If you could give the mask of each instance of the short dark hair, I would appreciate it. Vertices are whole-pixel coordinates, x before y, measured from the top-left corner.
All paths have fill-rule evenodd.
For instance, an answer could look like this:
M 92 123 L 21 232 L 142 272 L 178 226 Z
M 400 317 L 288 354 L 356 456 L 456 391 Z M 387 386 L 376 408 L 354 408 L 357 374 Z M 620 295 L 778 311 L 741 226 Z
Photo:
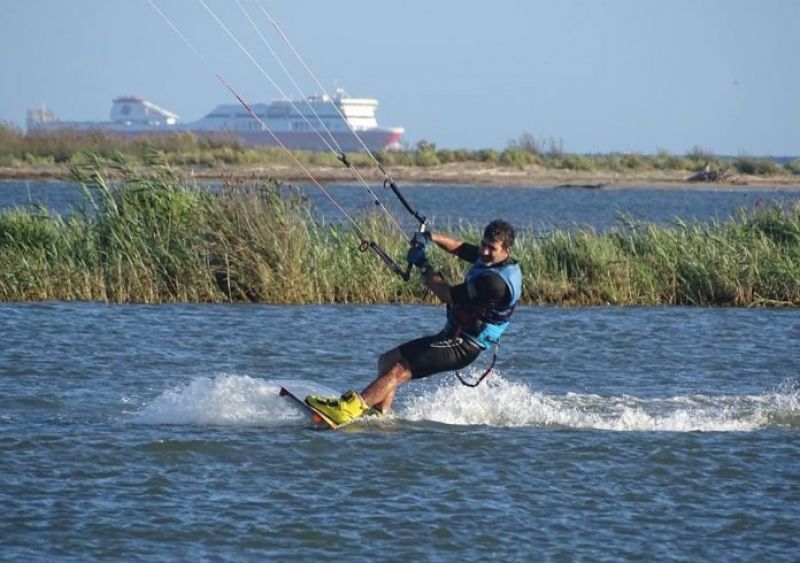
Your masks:
M 516 234 L 514 228 L 507 222 L 501 219 L 497 219 L 490 222 L 484 229 L 484 239 L 490 241 L 500 241 L 504 249 L 512 247 L 515 241 Z

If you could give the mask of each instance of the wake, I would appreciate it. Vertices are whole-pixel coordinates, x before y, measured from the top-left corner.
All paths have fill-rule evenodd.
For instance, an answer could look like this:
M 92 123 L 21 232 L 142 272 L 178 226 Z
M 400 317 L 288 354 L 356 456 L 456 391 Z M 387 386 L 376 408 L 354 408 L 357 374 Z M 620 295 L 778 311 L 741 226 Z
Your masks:
M 428 420 L 451 424 L 520 427 L 524 426 L 622 431 L 659 431 L 676 432 L 713 431 L 717 432 L 750 431 L 774 427 L 800 427 L 800 386 L 789 381 L 772 392 L 756 395 L 687 395 L 662 398 L 639 398 L 627 395 L 606 397 L 592 394 L 577 394 L 555 395 L 534 391 L 526 384 L 507 380 L 496 374 L 485 385 L 472 389 L 451 381 L 441 384 L 430 393 L 411 398 L 401 409 L 403 418 L 410 420 Z
M 386 420 L 391 424 L 430 422 L 454 425 L 479 425 L 505 428 L 524 427 L 563 429 L 591 429 L 612 431 L 719 432 L 740 432 L 774 428 L 800 428 L 800 385 L 795 381 L 786 381 L 775 390 L 755 395 L 683 395 L 661 398 L 639 398 L 627 395 L 615 396 L 570 393 L 559 395 L 537 391 L 524 383 L 505 379 L 501 374 L 496 373 L 479 387 L 469 388 L 461 385 L 451 376 L 442 376 L 435 386 L 415 389 L 413 383 L 400 390 L 393 415 Z M 309 393 L 336 395 L 336 390 L 300 381 L 260 379 L 244 375 L 220 375 L 212 378 L 200 377 L 162 393 L 135 414 L 135 422 L 146 424 L 266 426 L 308 425 L 307 415 L 277 394 L 281 386 L 285 385 L 302 395 Z

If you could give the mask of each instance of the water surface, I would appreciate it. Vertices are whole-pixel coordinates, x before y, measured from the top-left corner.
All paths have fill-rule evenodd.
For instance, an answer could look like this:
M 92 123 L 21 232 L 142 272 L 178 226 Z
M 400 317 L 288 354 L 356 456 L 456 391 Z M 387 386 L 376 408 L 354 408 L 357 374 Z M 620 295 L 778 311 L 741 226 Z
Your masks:
M 462 224 L 484 224 L 497 217 L 505 218 L 521 229 L 544 233 L 556 229 L 594 228 L 599 231 L 605 231 L 618 224 L 621 216 L 661 224 L 671 224 L 678 218 L 688 221 L 725 220 L 742 208 L 751 209 L 755 206 L 773 203 L 786 204 L 800 200 L 800 190 L 785 188 L 729 188 L 692 189 L 618 188 L 596 190 L 525 187 L 491 187 L 448 185 L 402 185 L 401 189 L 413 206 L 430 219 L 436 228 L 447 229 Z M 80 186 L 70 182 L 4 181 L 0 183 L 0 209 L 18 206 L 30 208 L 40 204 L 67 215 L 85 204 Z M 349 212 L 369 212 L 375 210 L 374 201 L 364 187 L 359 185 L 331 185 L 330 192 Z M 301 193 L 310 198 L 320 216 L 332 221 L 342 221 L 340 213 L 315 186 L 299 186 Z M 398 220 L 412 228 L 413 219 L 402 207 L 391 192 L 378 185 L 371 187 Z M 197 184 L 204 189 L 216 184 Z
M 800 315 L 789 310 L 657 308 L 520 308 L 503 344 L 497 372 L 475 390 L 462 386 L 448 373 L 401 388 L 393 416 L 338 432 L 312 431 L 304 414 L 276 394 L 279 387 L 332 392 L 365 385 L 372 376 L 377 355 L 405 339 L 439 328 L 442 311 L 433 307 L 395 306 L 108 305 L 85 303 L 0 304 L 0 504 L 0 549 L 8 560 L 298 559 L 483 560 L 794 560 L 800 552 L 800 361 Z

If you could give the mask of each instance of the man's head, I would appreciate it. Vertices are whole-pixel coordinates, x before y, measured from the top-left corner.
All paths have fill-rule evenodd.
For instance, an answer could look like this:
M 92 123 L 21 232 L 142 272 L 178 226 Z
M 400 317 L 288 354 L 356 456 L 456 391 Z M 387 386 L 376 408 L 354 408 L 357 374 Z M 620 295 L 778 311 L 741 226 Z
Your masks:
M 498 219 L 489 223 L 484 230 L 484 234 L 480 246 L 481 260 L 484 265 L 491 266 L 502 262 L 509 258 L 511 250 L 515 240 L 515 232 L 513 228 L 509 223 Z

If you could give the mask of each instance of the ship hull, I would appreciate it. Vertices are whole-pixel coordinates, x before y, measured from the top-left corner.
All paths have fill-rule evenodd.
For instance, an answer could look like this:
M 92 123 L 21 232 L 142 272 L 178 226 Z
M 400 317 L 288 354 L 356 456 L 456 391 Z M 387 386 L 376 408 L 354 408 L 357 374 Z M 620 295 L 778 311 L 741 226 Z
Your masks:
M 330 135 L 305 132 L 276 132 L 275 135 L 282 145 L 289 149 L 296 150 L 305 150 L 321 152 L 331 150 L 349 152 L 359 152 L 364 150 L 356 137 L 351 133 L 335 132 Z M 383 130 L 358 132 L 359 137 L 371 152 L 375 152 L 386 149 L 397 148 L 402 135 L 402 131 Z M 277 141 L 268 131 L 255 131 L 253 132 L 231 132 L 230 135 L 239 139 L 246 147 L 269 146 L 279 146 Z
M 355 136 L 349 132 L 334 132 L 329 135 L 323 132 L 319 135 L 313 132 L 274 132 L 275 137 L 267 131 L 222 131 L 198 130 L 176 127 L 172 128 L 134 129 L 121 129 L 97 125 L 78 127 L 60 126 L 38 127 L 29 129 L 31 133 L 43 133 L 61 131 L 96 132 L 127 139 L 133 139 L 142 137 L 189 133 L 201 138 L 214 139 L 223 142 L 239 143 L 245 147 L 252 148 L 263 146 L 283 146 L 291 150 L 305 150 L 317 152 L 323 152 L 331 150 L 349 152 L 363 152 L 364 148 Z M 398 149 L 404 130 L 380 129 L 357 132 L 358 136 L 371 153 L 389 149 Z

